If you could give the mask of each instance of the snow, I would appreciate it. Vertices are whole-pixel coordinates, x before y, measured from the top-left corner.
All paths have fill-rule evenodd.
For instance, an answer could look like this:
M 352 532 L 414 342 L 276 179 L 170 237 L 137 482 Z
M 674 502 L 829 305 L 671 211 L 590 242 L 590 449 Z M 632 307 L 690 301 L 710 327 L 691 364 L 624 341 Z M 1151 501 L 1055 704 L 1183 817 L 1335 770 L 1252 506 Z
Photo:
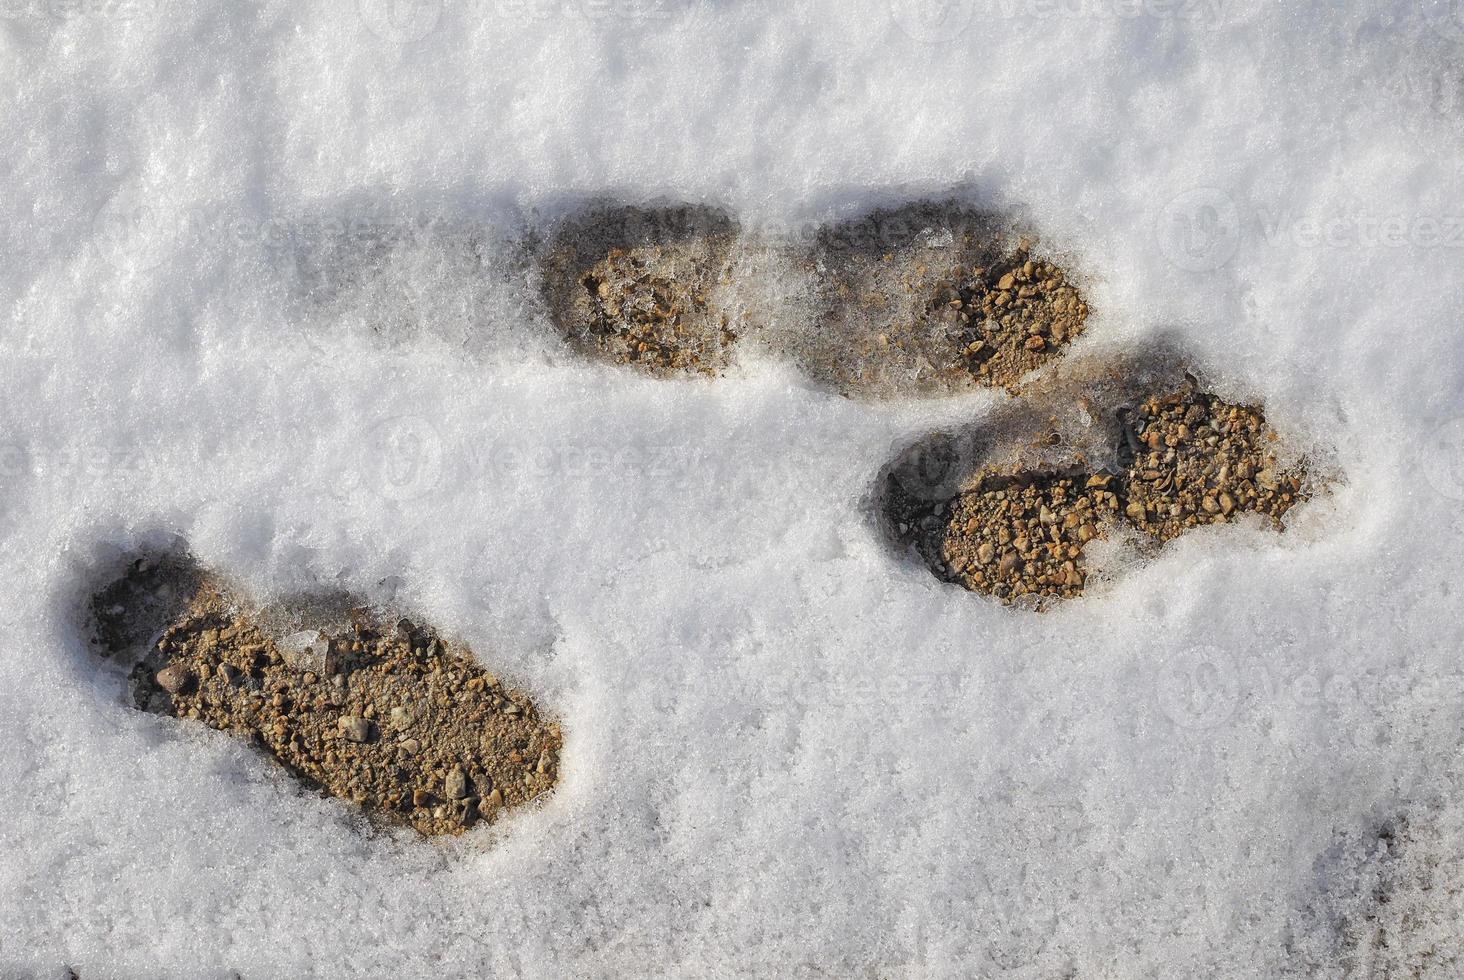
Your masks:
M 1456 568 L 1464 529 L 1464 231 L 1464 8 L 1441 0 L 1359 0 L 1346 5 L 1242 0 L 957 0 L 943 7 L 876 0 L 519 0 L 463 5 L 342 0 L 11 0 L 0 4 L 0 251 L 0 419 L 0 584 L 0 975 L 105 977 L 524 976 L 1274 977 L 1313 957 L 1343 976 L 1341 929 L 1321 898 L 1377 871 L 1326 856 L 1428 798 L 1455 807 L 1462 707 Z M 869 508 L 872 483 L 896 449 L 930 429 L 980 418 L 1005 396 L 857 404 L 826 393 L 769 352 L 716 381 L 657 381 L 580 360 L 554 341 L 515 241 L 600 197 L 705 201 L 762 230 L 847 218 L 875 205 L 953 191 L 1022 219 L 1080 276 L 1095 311 L 1079 350 L 1134 350 L 1169 331 L 1226 397 L 1260 400 L 1286 437 L 1333 458 L 1346 480 L 1277 536 L 1255 526 L 1204 529 L 1084 599 L 1036 617 L 938 583 L 916 561 L 890 554 Z M 545 806 L 450 844 L 366 834 L 347 806 L 311 795 L 233 739 L 126 708 L 120 674 L 95 662 L 77 625 L 80 599 L 121 552 L 174 536 L 264 597 L 326 584 L 397 596 L 558 714 L 566 735 L 562 782 Z M 1445 817 L 1418 840 L 1456 856 L 1460 821 Z M 1450 941 L 1447 906 L 1407 946 Z

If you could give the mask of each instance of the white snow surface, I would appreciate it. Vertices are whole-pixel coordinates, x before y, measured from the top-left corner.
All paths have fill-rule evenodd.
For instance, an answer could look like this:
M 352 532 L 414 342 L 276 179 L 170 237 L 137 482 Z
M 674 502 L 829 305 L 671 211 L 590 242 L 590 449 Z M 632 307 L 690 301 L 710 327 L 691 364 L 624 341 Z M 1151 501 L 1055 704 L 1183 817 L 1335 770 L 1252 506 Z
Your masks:
M 1411 806 L 1418 788 L 1460 806 L 1459 556 L 1464 543 L 1464 6 L 1438 0 L 894 0 L 478 0 L 6 0 L 0 4 L 0 444 L 0 977 L 430 977 L 1360 977 L 1336 916 L 1316 911 L 1367 864 L 1328 858 Z M 717 381 L 655 381 L 566 351 L 543 315 L 514 237 L 598 198 L 708 202 L 763 230 L 949 192 L 1021 218 L 1080 276 L 1095 311 L 1080 346 L 1130 351 L 1169 330 L 1222 395 L 1261 402 L 1286 438 L 1331 458 L 1346 478 L 1276 535 L 1253 523 L 1196 532 L 1084 598 L 1038 616 L 942 584 L 883 540 L 869 505 L 874 478 L 899 447 L 933 427 L 981 419 L 1006 395 L 859 403 L 819 389 L 774 355 L 756 355 Z M 98 571 L 125 551 L 172 536 L 264 597 L 322 584 L 395 595 L 559 716 L 566 738 L 561 784 L 544 805 L 447 844 L 369 831 L 348 805 L 311 794 L 233 738 L 127 707 L 119 673 L 92 657 L 77 613 Z M 1460 853 L 1457 818 L 1421 839 Z M 386 247 L 342 241 L 361 226 L 389 233 Z M 1453 919 L 1420 917 L 1444 942 Z M 437 220 L 478 232 L 420 231 Z

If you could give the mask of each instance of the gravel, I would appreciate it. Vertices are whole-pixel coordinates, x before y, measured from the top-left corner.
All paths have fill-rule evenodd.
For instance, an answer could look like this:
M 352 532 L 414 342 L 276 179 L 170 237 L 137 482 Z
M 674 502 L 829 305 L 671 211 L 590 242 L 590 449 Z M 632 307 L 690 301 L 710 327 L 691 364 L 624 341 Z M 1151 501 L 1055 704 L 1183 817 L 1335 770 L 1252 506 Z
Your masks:
M 352 606 L 349 626 L 328 625 L 278 634 L 271 624 L 292 615 L 278 607 L 254 608 L 212 575 L 191 571 L 191 562 L 175 561 L 165 578 L 193 591 L 186 604 L 161 610 L 173 618 L 151 626 L 156 642 L 149 648 L 127 647 L 137 659 L 131 675 L 136 706 L 223 730 L 261 748 L 304 784 L 360 806 L 374 820 L 411 826 L 425 835 L 457 833 L 550 791 L 557 778 L 561 738 L 557 724 L 544 718 L 531 700 L 482 669 L 469 649 L 449 643 L 434 631 L 362 606 Z M 94 610 L 115 609 L 117 596 L 147 593 L 124 582 L 111 584 L 93 602 Z M 158 606 L 143 604 L 112 614 L 110 626 L 158 615 Z M 107 647 L 106 639 L 122 633 L 98 628 L 105 654 L 115 657 L 125 648 Z M 307 660 L 330 675 L 301 668 Z M 473 796 L 472 788 L 496 790 L 486 796 Z

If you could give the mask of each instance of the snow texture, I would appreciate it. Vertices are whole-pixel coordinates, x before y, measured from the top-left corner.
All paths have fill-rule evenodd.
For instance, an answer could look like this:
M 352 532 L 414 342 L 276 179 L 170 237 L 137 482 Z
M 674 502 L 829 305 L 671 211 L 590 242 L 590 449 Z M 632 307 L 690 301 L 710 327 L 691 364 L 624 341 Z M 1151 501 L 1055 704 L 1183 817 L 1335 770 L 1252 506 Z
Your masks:
M 1447 976 L 1457 899 L 1378 866 L 1377 827 L 1414 812 L 1420 847 L 1458 856 L 1461 722 L 1459 556 L 1464 540 L 1464 5 L 1443 0 L 801 0 L 310 0 L 0 0 L 0 444 L 0 976 L 109 978 L 354 976 L 1238 978 L 1359 973 L 1356 881 L 1393 874 L 1410 902 L 1441 901 L 1382 963 L 1443 943 L 1428 976 Z M 1078 348 L 1130 352 L 1168 331 L 1221 396 L 1260 402 L 1286 437 L 1332 457 L 1347 479 L 1276 535 L 1255 524 L 1198 530 L 1105 588 L 1038 617 L 947 586 L 884 543 L 869 501 L 876 475 L 898 449 L 934 427 L 978 420 L 1006 395 L 859 403 L 826 392 L 765 351 L 718 380 L 658 381 L 575 357 L 545 319 L 525 241 L 598 198 L 705 202 L 762 234 L 791 234 L 883 204 L 954 193 L 1031 226 L 1083 284 L 1094 311 Z M 349 806 L 310 794 L 233 738 L 127 708 L 120 673 L 91 656 L 77 613 L 89 589 L 131 549 L 174 538 L 263 597 L 326 584 L 396 597 L 558 714 L 566 734 L 562 781 L 546 805 L 449 844 L 367 833 Z

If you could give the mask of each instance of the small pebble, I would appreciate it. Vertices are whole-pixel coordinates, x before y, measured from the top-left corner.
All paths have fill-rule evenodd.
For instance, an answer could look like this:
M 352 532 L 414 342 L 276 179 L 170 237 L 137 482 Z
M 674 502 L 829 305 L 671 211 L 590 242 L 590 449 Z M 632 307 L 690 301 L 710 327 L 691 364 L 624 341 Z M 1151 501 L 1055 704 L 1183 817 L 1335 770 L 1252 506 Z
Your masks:
M 171 664 L 157 673 L 156 680 L 159 685 L 171 694 L 178 694 L 183 692 L 192 684 L 193 676 L 187 667 L 181 664 Z
M 363 717 L 352 715 L 346 715 L 339 719 L 338 726 L 348 740 L 357 743 L 365 743 L 371 740 L 373 724 Z

